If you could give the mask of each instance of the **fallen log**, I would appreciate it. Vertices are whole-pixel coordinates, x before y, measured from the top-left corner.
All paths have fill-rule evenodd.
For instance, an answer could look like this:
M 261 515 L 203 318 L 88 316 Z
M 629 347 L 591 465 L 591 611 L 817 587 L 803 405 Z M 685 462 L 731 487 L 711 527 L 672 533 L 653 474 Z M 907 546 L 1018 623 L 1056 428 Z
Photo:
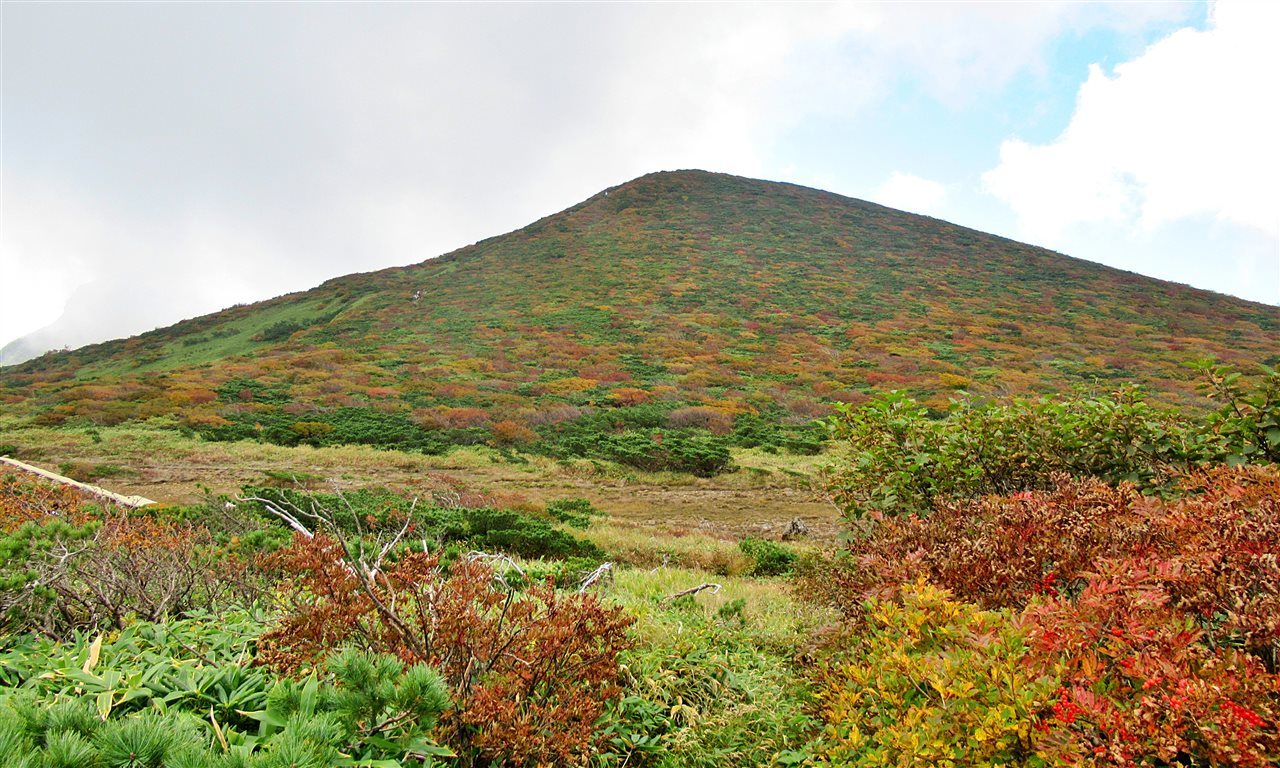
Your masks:
M 106 499 L 118 504 L 135 508 L 156 504 L 158 502 L 139 496 L 130 496 L 118 494 L 94 485 L 77 481 L 50 471 L 4 456 L 0 456 L 0 463 L 8 464 L 20 470 L 40 476 L 58 483 L 73 487 L 95 496 Z

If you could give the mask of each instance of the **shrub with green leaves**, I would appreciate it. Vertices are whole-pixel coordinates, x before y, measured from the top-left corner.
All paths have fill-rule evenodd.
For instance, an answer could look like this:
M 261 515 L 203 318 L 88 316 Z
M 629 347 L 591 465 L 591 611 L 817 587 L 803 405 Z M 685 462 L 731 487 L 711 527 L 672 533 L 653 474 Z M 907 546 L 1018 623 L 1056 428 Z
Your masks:
M 754 560 L 750 573 L 754 576 L 780 576 L 790 573 L 797 558 L 795 552 L 783 545 L 769 540 L 753 537 L 748 537 L 739 542 L 739 549 Z
M 1258 366 L 1262 378 L 1251 387 L 1245 386 L 1242 373 L 1229 366 L 1209 360 L 1194 363 L 1190 366 L 1202 373 L 1201 392 L 1222 405 L 1210 417 L 1208 426 L 1226 442 L 1228 453 L 1224 460 L 1230 464 L 1280 462 L 1280 371 L 1265 365 Z
M 414 541 L 440 547 L 453 545 L 535 559 L 604 558 L 604 552 L 592 542 L 561 529 L 545 518 L 520 512 L 487 508 L 444 508 L 426 505 L 384 489 L 363 489 L 339 495 L 264 487 L 245 487 L 244 496 L 255 501 L 261 514 L 281 527 L 286 526 L 272 509 L 288 514 L 319 531 L 332 533 L 332 525 L 355 546 L 360 546 L 361 537 L 396 531 L 406 524 L 412 527 Z M 580 507 L 572 504 L 559 514 L 572 517 Z
M 935 419 L 925 407 L 900 391 L 882 395 L 857 408 L 842 407 L 832 424 L 835 435 L 853 450 L 849 463 L 832 470 L 830 491 L 847 515 L 856 518 L 873 512 L 887 514 L 926 513 L 936 500 L 1018 492 L 1050 486 L 1054 473 L 1133 482 L 1146 490 L 1167 487 L 1184 468 L 1215 462 L 1223 454 L 1219 439 L 1186 415 L 1151 405 L 1137 389 L 1126 388 L 1108 396 L 1083 396 L 1060 401 L 1047 398 L 996 403 L 953 402 L 945 417 Z
M 728 470 L 733 464 L 726 439 L 714 435 L 682 431 L 659 431 L 649 432 L 631 431 L 620 434 L 603 436 L 595 450 L 597 456 L 648 471 L 665 471 L 686 472 L 702 477 L 710 477 Z
M 860 407 L 840 406 L 831 424 L 834 436 L 852 449 L 852 459 L 831 471 L 829 490 L 847 515 L 927 513 L 935 500 L 1010 493 L 1051 487 L 1054 474 L 1132 483 L 1145 492 L 1178 493 L 1178 479 L 1189 470 L 1222 464 L 1265 463 L 1280 461 L 1280 373 L 1265 366 L 1250 386 L 1230 367 L 1203 361 L 1194 365 L 1205 378 L 1201 389 L 1222 405 L 1214 412 L 1199 412 L 1160 407 L 1148 402 L 1140 389 L 1129 385 L 1109 394 L 1080 394 L 1064 399 L 1015 399 L 1006 403 L 954 401 L 940 418 L 908 395 L 895 391 L 875 398 Z
M 257 716 L 261 724 L 258 737 L 272 738 L 277 732 L 287 744 L 297 732 L 314 731 L 308 740 L 326 745 L 333 755 L 354 761 L 355 765 L 370 765 L 372 761 L 421 761 L 431 764 L 435 758 L 453 754 L 435 742 L 431 734 L 439 718 L 451 704 L 441 674 L 425 664 L 408 665 L 392 655 L 375 655 L 349 649 L 336 653 L 327 663 L 332 682 L 322 682 L 312 675 L 302 681 L 282 680 L 268 694 L 265 710 Z
M 587 528 L 592 518 L 603 514 L 586 499 L 582 498 L 571 498 L 551 501 L 547 503 L 545 509 L 547 514 L 559 521 L 576 528 Z

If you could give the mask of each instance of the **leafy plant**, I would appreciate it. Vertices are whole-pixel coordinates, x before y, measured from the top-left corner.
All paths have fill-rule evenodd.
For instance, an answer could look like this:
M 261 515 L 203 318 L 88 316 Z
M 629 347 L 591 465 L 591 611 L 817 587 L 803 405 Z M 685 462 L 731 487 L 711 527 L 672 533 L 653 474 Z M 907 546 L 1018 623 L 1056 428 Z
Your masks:
M 101 519 L 77 525 L 48 514 L 41 522 L 31 521 L 0 537 L 0 607 L 7 628 L 61 635 L 74 628 L 121 627 L 134 616 L 153 621 L 217 605 L 232 597 L 215 571 L 216 557 L 208 531 L 198 527 L 160 521 L 144 515 L 106 508 Z
M 459 754 L 521 766 L 549 762 L 568 765 L 584 763 L 603 736 L 595 725 L 606 704 L 617 695 L 617 654 L 630 644 L 625 630 L 633 621 L 616 608 L 604 607 L 594 595 L 558 594 L 552 586 L 533 585 L 521 592 L 501 587 L 493 568 L 476 559 L 462 559 L 446 569 L 437 557 L 420 552 L 404 554 L 396 560 L 368 559 L 334 540 L 318 534 L 310 539 L 299 537 L 292 548 L 276 556 L 280 567 L 293 578 L 284 585 L 289 608 L 277 626 L 263 636 L 258 657 L 275 668 L 289 671 L 323 658 L 329 649 L 352 643 L 439 668 L 457 708 L 445 722 L 445 739 Z
M 785 575 L 790 572 L 797 557 L 795 553 L 784 545 L 764 539 L 753 537 L 747 537 L 739 542 L 739 549 L 753 560 L 751 575 L 768 577 Z
M 1201 392 L 1222 404 L 1219 409 L 1211 415 L 1208 426 L 1224 439 L 1228 447 L 1227 463 L 1234 464 L 1271 462 L 1280 464 L 1280 372 L 1268 366 L 1259 365 L 1262 380 L 1247 388 L 1241 373 L 1232 366 L 1205 359 L 1190 365 L 1202 374 Z
M 1035 726 L 1038 713 L 1047 706 L 1059 682 L 1050 674 L 1039 674 L 1024 663 L 1029 651 L 1024 633 L 1009 614 L 983 610 L 952 598 L 949 593 L 921 582 L 902 589 L 899 601 L 876 601 L 867 606 L 864 623 L 848 639 L 836 663 L 818 674 L 825 732 L 819 751 L 826 764 L 845 766 L 928 765 L 998 766 L 1050 764 L 1050 757 L 1039 745 Z
M 1062 686 L 1043 729 L 1064 760 L 1106 765 L 1131 765 L 1156 761 L 1169 765 L 1272 766 L 1280 755 L 1280 732 L 1276 694 L 1280 678 L 1267 672 L 1258 659 L 1230 646 L 1214 644 L 1191 616 L 1177 609 L 1165 585 L 1178 579 L 1177 566 L 1162 561 L 1132 562 L 1106 564 L 1075 599 L 1059 597 L 1029 607 L 1025 620 L 1038 665 L 1061 674 Z
M 994 494 L 1006 494 L 1049 487 L 1057 475 L 1098 478 L 1112 482 L 1129 481 L 1146 490 L 1168 490 L 1185 470 L 1220 463 L 1227 453 L 1221 435 L 1190 416 L 1150 405 L 1138 389 L 1124 388 L 1108 396 L 1078 396 L 1061 401 L 1016 399 L 1006 404 L 953 401 L 944 418 L 932 418 L 928 409 L 899 391 L 876 397 L 859 408 L 843 407 L 832 425 L 836 436 L 854 452 L 848 464 L 833 469 L 829 488 L 846 515 L 855 518 L 870 514 L 927 513 L 935 502 Z

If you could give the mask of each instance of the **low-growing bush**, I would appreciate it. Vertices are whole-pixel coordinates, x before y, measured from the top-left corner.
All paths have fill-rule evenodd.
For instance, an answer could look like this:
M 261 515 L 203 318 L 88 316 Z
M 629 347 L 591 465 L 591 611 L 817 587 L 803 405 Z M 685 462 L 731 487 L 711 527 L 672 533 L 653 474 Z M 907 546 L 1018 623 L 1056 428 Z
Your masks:
M 1024 607 L 1037 596 L 1075 595 L 1089 575 L 1108 562 L 1159 562 L 1172 607 L 1211 634 L 1212 641 L 1248 649 L 1274 671 L 1280 645 L 1280 470 L 1222 468 L 1183 479 L 1192 495 L 1170 501 L 1141 496 L 1131 485 L 1111 486 L 1096 480 L 1062 480 L 1051 490 L 936 504 L 928 516 L 911 515 L 885 519 L 857 541 L 844 561 L 802 580 L 809 592 L 846 600 L 849 609 L 864 595 L 891 595 L 899 586 L 923 577 L 964 599 L 988 607 Z
M 663 471 L 686 472 L 702 477 L 710 477 L 728 470 L 733 464 L 726 439 L 712 435 L 682 432 L 643 432 L 634 431 L 602 437 L 594 450 L 598 456 L 647 471 Z
M 594 595 L 560 594 L 551 585 L 532 585 L 520 592 L 501 586 L 492 567 L 477 559 L 463 558 L 446 568 L 437 557 L 420 552 L 407 553 L 393 561 L 359 558 L 332 539 L 318 535 L 308 539 L 300 536 L 292 547 L 275 556 L 288 578 L 283 588 L 287 609 L 279 623 L 261 639 L 259 659 L 284 672 L 319 662 L 330 650 L 350 643 L 440 669 L 456 707 L 444 720 L 444 738 L 461 756 L 515 766 L 584 764 L 604 738 L 597 723 L 606 705 L 618 695 L 618 653 L 631 645 L 626 630 L 633 621 L 619 609 L 604 606 Z
M 875 601 L 867 606 L 864 622 L 837 647 L 836 659 L 818 673 L 819 693 L 826 728 L 820 750 L 824 764 L 843 766 L 929 765 L 980 766 L 1046 765 L 1050 762 L 1039 746 L 1035 726 L 1038 713 L 1050 703 L 1059 683 L 1051 674 L 1041 674 L 1024 662 L 1028 654 L 1025 633 L 1008 613 L 983 610 L 953 598 L 949 593 L 921 582 L 903 588 L 899 599 Z
M 560 529 L 544 518 L 520 512 L 487 508 L 443 508 L 424 504 L 384 489 L 363 489 L 341 494 L 312 493 L 280 488 L 245 487 L 245 497 L 259 506 L 260 515 L 282 527 L 285 516 L 292 517 L 309 529 L 340 533 L 357 541 L 365 535 L 387 535 L 403 528 L 415 540 L 441 549 L 452 545 L 534 559 L 603 558 L 605 553 L 592 542 Z M 559 512 L 568 518 L 581 512 Z
M 463 511 L 461 516 L 466 526 L 466 533 L 458 538 L 481 550 L 502 552 L 519 557 L 548 559 L 587 558 L 603 559 L 605 552 L 589 541 L 578 538 L 541 520 L 513 512 L 483 509 Z
M 739 549 L 753 560 L 753 564 L 750 571 L 751 575 L 767 577 L 784 575 L 790 573 L 797 556 L 793 551 L 781 544 L 769 540 L 752 537 L 748 537 L 739 542 Z
M 1215 644 L 1190 616 L 1174 608 L 1165 584 L 1179 575 L 1168 564 L 1106 563 L 1075 598 L 1058 597 L 1030 606 L 1022 621 L 1030 633 L 1031 657 L 1040 668 L 1057 670 L 1063 683 L 1041 729 L 1063 763 L 1125 766 L 1142 764 L 1268 766 L 1280 756 L 1279 702 L 1280 678 L 1267 672 L 1257 658 L 1231 646 Z
M 152 621 L 184 615 L 194 610 L 220 606 L 232 598 L 231 584 L 218 578 L 221 562 L 207 531 L 198 527 L 163 522 L 141 514 L 109 509 L 101 520 L 78 525 L 53 517 L 42 523 L 30 522 L 0 538 L 0 620 L 9 631 L 37 631 L 59 637 L 74 629 L 102 627 L 120 628 L 135 618 Z
M 1082 396 L 1061 401 L 1016 399 L 1006 404 L 953 402 L 944 418 L 933 418 L 928 409 L 899 391 L 882 395 L 857 408 L 842 406 L 832 424 L 835 436 L 854 451 L 851 460 L 831 473 L 829 488 L 837 503 L 851 519 L 870 514 L 927 514 L 935 502 L 1048 488 L 1056 475 L 1099 478 L 1111 482 L 1130 481 L 1147 490 L 1168 488 L 1186 468 L 1216 464 L 1224 455 L 1221 439 L 1188 415 L 1150 405 L 1137 389 L 1127 388 L 1107 396 Z
M 586 498 L 572 498 L 551 501 L 546 504 L 545 510 L 548 515 L 559 521 L 576 528 L 587 528 L 593 517 L 602 515 Z
M 1051 701 L 1032 719 L 1034 754 L 1055 764 L 1106 766 L 1169 765 L 1273 765 L 1280 756 L 1280 677 L 1275 673 L 1280 631 L 1280 473 L 1273 468 L 1219 468 L 1182 477 L 1183 497 L 1168 499 L 1141 495 L 1132 485 L 1111 486 L 1100 481 L 1058 479 L 1051 489 L 965 500 L 935 500 L 931 512 L 866 521 L 843 559 L 802 563 L 800 592 L 840 606 L 852 628 L 863 629 L 886 606 L 909 606 L 926 581 L 955 592 L 962 612 L 998 609 L 1022 611 L 1010 620 L 1028 640 L 1020 665 L 1026 675 L 1061 679 Z M 860 647 L 850 655 L 851 663 L 866 663 L 872 651 Z M 852 688 L 881 686 L 884 682 L 862 680 Z M 923 673 L 915 677 L 929 690 L 933 678 Z M 871 659 L 870 668 L 885 668 L 886 660 Z M 944 653 L 965 646 L 957 639 Z
M 1192 366 L 1202 371 L 1204 393 L 1222 404 L 1215 412 L 1201 413 L 1163 408 L 1148 403 L 1139 389 L 1127 386 L 1107 395 L 1079 395 L 1065 399 L 1016 399 L 1006 403 L 953 401 L 944 417 L 935 418 L 926 407 L 899 391 L 884 394 L 859 407 L 841 406 L 830 424 L 835 437 L 853 449 L 852 460 L 832 472 L 829 489 L 836 501 L 851 519 L 870 514 L 927 513 L 935 501 L 1049 488 L 1055 475 L 1132 482 L 1143 492 L 1179 493 L 1178 481 L 1185 472 L 1221 465 L 1280 462 L 1280 373 L 1263 365 L 1249 387 L 1234 369 L 1207 361 Z

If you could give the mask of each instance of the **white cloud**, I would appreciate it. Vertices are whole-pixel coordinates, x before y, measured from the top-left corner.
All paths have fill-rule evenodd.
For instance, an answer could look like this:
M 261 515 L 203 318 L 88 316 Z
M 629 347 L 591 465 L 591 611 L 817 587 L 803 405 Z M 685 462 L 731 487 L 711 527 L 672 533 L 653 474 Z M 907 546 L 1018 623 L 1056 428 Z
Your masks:
M 776 146 L 791 127 L 816 118 L 862 114 L 906 79 L 945 99 L 998 89 L 1018 72 L 1039 67 L 1045 47 L 1066 30 L 1134 27 L 1188 11 L 1184 3 L 1004 5 L 823 4 L 639 5 L 9 4 L 2 33 L 6 202 L 0 254 L 5 280 L 27 286 L 49 315 L 81 281 L 104 297 L 124 287 L 147 300 L 101 315 L 92 330 L 98 339 L 138 331 L 222 306 L 309 287 L 330 276 L 419 261 L 555 212 L 606 187 L 653 170 L 698 167 L 747 175 L 770 176 Z M 814 179 L 835 164 L 856 162 L 849 146 L 830 145 L 788 180 Z M 898 203 L 921 210 L 940 203 L 930 186 L 897 181 L 911 198 Z M 26 220 L 23 197 L 43 188 L 57 190 L 45 214 Z M 58 291 L 31 265 L 57 265 L 67 280 Z M 0 346 L 23 326 L 0 323 Z M 83 235 L 69 243 L 68 221 Z
M 982 176 L 987 190 L 1008 204 L 1017 215 L 1022 235 L 1082 257 L 1112 262 L 1123 259 L 1126 266 L 1151 274 L 1155 258 L 1186 260 L 1184 275 L 1205 274 L 1214 288 L 1275 302 L 1280 296 L 1271 267 L 1280 257 L 1280 111 L 1275 94 L 1280 92 L 1280 48 L 1274 44 L 1274 31 L 1280 24 L 1280 3 L 1218 3 L 1205 30 L 1182 29 L 1151 46 L 1140 57 L 1118 66 L 1110 76 L 1095 64 L 1078 94 L 1075 112 L 1066 130 L 1050 144 L 1032 145 L 1014 138 L 1001 145 L 999 165 Z M 1202 252 L 1198 270 L 1190 253 L 1157 253 L 1149 247 L 1155 242 L 1169 243 L 1160 232 L 1187 221 L 1217 222 L 1217 232 L 1225 239 L 1234 227 L 1250 230 L 1253 244 L 1234 266 L 1222 265 L 1222 253 Z M 1258 236 L 1271 243 L 1272 264 L 1256 255 Z M 1108 247 L 1092 235 L 1105 230 L 1123 235 Z M 1226 279 L 1231 272 L 1242 271 L 1261 285 Z M 1088 241 L 1091 252 L 1073 246 Z
M 1121 2 L 1117 3 L 1039 2 L 1033 3 L 902 3 L 872 4 L 880 21 L 872 36 L 863 43 L 878 51 L 875 58 L 912 77 L 941 101 L 955 105 L 969 101 L 977 95 L 998 90 L 1019 73 L 1027 70 L 1042 71 L 1045 45 L 1065 34 L 1077 34 L 1098 26 L 1123 31 L 1135 31 L 1153 23 L 1183 20 L 1195 9 L 1186 2 Z
M 874 197 L 875 201 L 894 208 L 922 214 L 932 214 L 937 212 L 946 198 L 947 190 L 942 183 L 913 175 L 895 171 L 881 186 Z

